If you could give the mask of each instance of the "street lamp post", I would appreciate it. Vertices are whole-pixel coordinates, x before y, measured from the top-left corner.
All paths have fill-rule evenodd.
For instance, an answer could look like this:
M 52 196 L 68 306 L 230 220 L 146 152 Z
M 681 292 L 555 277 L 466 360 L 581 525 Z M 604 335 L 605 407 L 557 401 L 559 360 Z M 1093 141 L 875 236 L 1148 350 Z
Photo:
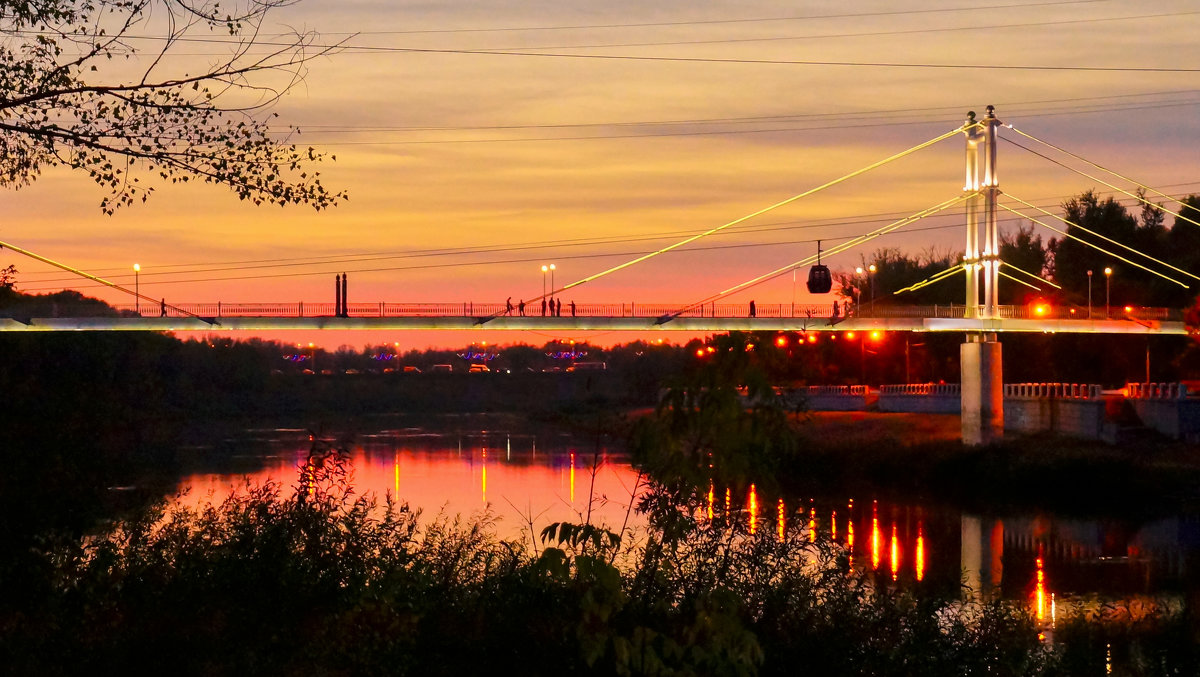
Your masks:
M 543 295 L 542 293 L 543 299 L 546 295 L 546 278 L 549 268 L 547 265 L 542 265 L 541 270 L 543 274 Z
M 861 278 L 864 273 L 864 269 L 861 267 L 855 267 L 855 273 L 857 277 L 856 290 L 855 307 L 856 313 L 861 313 Z
M 132 265 L 135 275 L 135 308 L 138 315 L 140 315 L 140 280 L 139 276 L 140 270 L 140 264 L 136 263 Z
M 1105 315 L 1106 319 L 1110 319 L 1110 288 L 1111 278 L 1113 271 L 1111 267 L 1106 267 L 1104 270 L 1106 285 L 1106 313 Z
M 877 269 L 874 263 L 868 266 L 868 273 L 870 296 L 870 309 L 873 316 L 874 291 L 873 286 L 873 276 Z
M 1092 286 L 1093 270 L 1087 270 L 1088 284 L 1088 319 L 1091 320 L 1092 318 Z

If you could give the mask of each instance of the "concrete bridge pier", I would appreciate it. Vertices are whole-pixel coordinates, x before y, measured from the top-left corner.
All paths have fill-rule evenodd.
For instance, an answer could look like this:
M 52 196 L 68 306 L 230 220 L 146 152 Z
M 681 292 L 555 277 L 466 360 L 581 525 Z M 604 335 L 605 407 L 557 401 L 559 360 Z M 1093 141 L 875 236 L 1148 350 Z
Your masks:
M 963 444 L 977 446 L 1002 438 L 1004 426 L 1003 398 L 1002 357 L 1001 344 L 994 333 L 967 334 L 967 341 L 960 346 L 961 409 L 961 427 Z

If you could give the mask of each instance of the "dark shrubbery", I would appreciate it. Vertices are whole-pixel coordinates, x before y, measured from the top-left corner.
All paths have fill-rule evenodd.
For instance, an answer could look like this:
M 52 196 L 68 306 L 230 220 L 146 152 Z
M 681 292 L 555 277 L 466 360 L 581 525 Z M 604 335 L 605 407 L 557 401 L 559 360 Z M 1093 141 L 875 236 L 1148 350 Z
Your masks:
M 668 528 L 653 527 L 633 540 L 590 525 L 554 525 L 543 533 L 544 548 L 536 549 L 492 537 L 487 516 L 469 524 L 444 519 L 422 520 L 404 506 L 355 495 L 344 482 L 339 455 L 324 452 L 303 468 L 297 488 L 287 496 L 277 484 L 249 488 L 217 505 L 155 507 L 84 540 L 45 545 L 44 566 L 25 583 L 39 594 L 19 605 L 7 601 L 0 626 L 0 660 L 15 674 L 162 672 L 192 674 L 456 674 L 505 668 L 527 673 L 644 674 L 959 674 L 1036 675 L 1046 661 L 1028 618 L 1011 606 L 929 599 L 882 585 L 850 569 L 838 546 L 809 540 L 803 531 L 751 536 L 737 520 L 699 520 L 683 509 Z

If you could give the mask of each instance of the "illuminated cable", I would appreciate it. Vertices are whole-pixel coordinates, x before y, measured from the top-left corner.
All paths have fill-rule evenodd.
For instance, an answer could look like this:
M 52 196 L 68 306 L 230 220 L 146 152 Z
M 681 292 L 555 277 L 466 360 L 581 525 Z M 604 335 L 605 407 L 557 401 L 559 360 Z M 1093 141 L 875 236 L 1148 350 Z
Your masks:
M 1001 271 L 997 270 L 997 275 L 1004 277 L 1013 281 L 1017 283 L 1028 287 L 1037 291 L 1042 291 L 1039 287 Z
M 0 249 L 8 248 L 14 252 L 85 278 L 152 303 L 159 303 L 159 299 L 154 299 L 130 289 L 62 263 L 52 260 L 6 242 L 0 241 Z M 197 315 L 162 301 L 161 305 L 182 314 L 192 317 L 198 317 Z
M 756 217 L 833 186 L 924 149 L 963 131 L 969 127 L 964 125 L 930 140 L 821 185 L 734 220 L 640 257 L 566 285 L 558 290 L 552 290 L 541 297 L 532 300 L 536 301 L 595 280 L 695 241 L 707 236 Z
M 1050 158 L 1011 140 L 1005 139 L 1008 143 L 1048 160 L 1068 170 L 1083 176 L 1130 197 L 1141 203 L 1161 210 L 1177 218 L 1200 227 L 1200 223 L 1162 206 L 1153 203 L 1144 197 L 1132 192 L 1130 192 L 1080 170 L 1054 160 Z M 1055 149 L 1088 164 L 1136 185 L 1144 190 L 1151 191 L 1163 198 L 1173 201 L 1178 201 L 1178 199 L 1161 193 L 1141 183 L 1123 176 L 1058 147 L 1031 136 L 1015 128 L 1011 128 L 1014 132 Z
M 999 261 L 1002 265 L 1038 280 L 1057 289 L 1062 289 L 1061 286 L 1039 275 L 1027 271 L 1014 265 L 1003 261 Z
M 1111 238 L 1054 214 L 1045 209 L 1031 204 L 1006 192 L 1006 196 L 1040 212 L 1089 234 L 1118 246 L 1140 256 L 1197 280 L 1200 280 L 1200 276 L 1195 275 L 1187 271 L 1151 256 Z
M 918 290 L 947 278 L 958 272 L 965 270 L 965 264 L 961 263 L 939 272 L 927 278 L 908 287 L 893 292 L 893 296 L 908 292 Z
M 1187 289 L 1191 288 L 1188 285 L 1119 255 L 1104 249 L 1098 245 L 1070 234 L 1067 232 L 1051 226 L 1040 220 L 1023 214 L 1005 205 L 997 205 L 1001 208 L 1024 217 L 1031 221 L 1071 239 L 1075 240 L 1126 263 L 1132 265 Z
M 972 193 L 948 200 L 882 227 L 866 235 L 853 238 L 847 242 L 769 272 L 676 310 L 672 315 L 677 316 L 691 309 L 721 298 L 728 295 L 751 287 L 779 276 L 801 266 L 812 263 L 821 255 L 830 256 L 860 245 L 930 215 L 937 213 L 979 194 Z

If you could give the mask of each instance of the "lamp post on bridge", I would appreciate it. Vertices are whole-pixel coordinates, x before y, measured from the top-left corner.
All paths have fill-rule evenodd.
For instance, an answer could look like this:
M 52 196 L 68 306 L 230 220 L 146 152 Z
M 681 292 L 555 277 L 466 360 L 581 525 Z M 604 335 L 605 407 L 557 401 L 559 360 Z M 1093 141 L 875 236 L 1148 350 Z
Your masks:
M 1091 320 L 1092 318 L 1092 286 L 1093 270 L 1087 270 L 1088 284 L 1088 319 Z
M 140 317 L 140 280 L 139 276 L 140 270 L 140 264 L 134 262 L 133 267 L 135 275 L 135 306 L 136 312 Z
M 1105 315 L 1106 319 L 1110 319 L 1110 288 L 1111 278 L 1113 271 L 1111 267 L 1106 267 L 1104 270 L 1106 285 L 1106 313 Z
M 868 267 L 868 276 L 870 296 L 870 310 L 873 316 L 874 293 L 873 282 L 873 276 L 877 269 L 875 264 L 870 264 Z

